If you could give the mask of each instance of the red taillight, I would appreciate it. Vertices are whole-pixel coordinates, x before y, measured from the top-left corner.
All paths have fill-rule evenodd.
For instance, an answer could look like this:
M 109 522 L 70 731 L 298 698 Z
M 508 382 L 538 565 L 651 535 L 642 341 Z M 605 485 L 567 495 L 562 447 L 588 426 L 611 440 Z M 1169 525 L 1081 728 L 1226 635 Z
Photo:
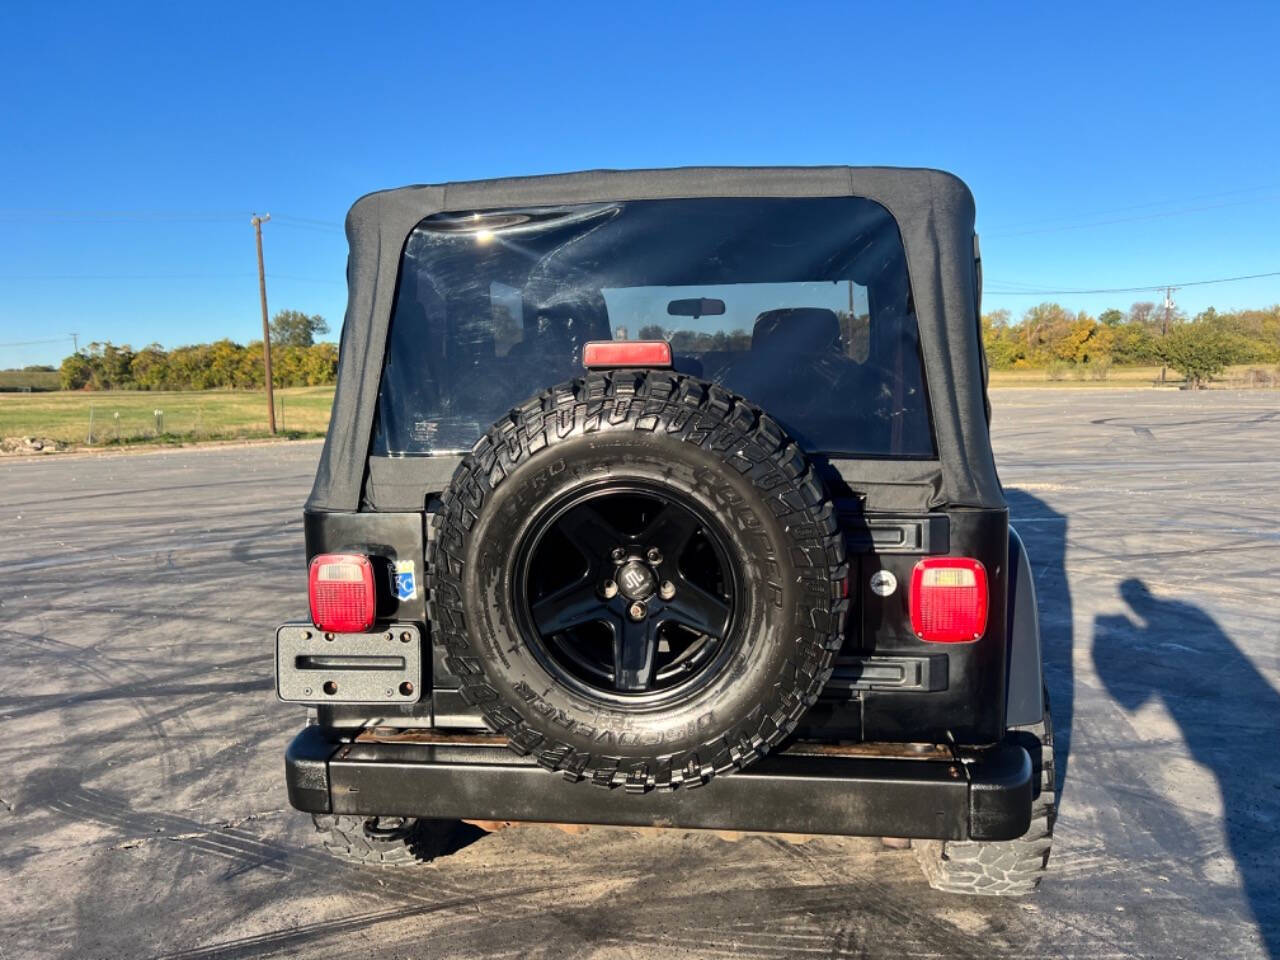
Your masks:
M 985 633 L 988 613 L 988 584 L 985 568 L 979 561 L 970 558 L 938 557 L 921 560 L 913 569 L 910 591 L 910 613 L 913 630 L 920 639 L 930 642 L 950 643 L 975 641 Z
M 373 570 L 369 558 L 360 555 L 322 554 L 312 558 L 309 570 L 309 592 L 311 615 L 316 626 L 325 631 L 340 632 L 360 632 L 369 628 L 375 619 L 375 595 Z
M 658 367 L 669 368 L 673 365 L 670 344 L 662 340 L 619 341 L 593 341 L 585 344 L 583 350 L 583 363 L 586 368 L 647 367 Z

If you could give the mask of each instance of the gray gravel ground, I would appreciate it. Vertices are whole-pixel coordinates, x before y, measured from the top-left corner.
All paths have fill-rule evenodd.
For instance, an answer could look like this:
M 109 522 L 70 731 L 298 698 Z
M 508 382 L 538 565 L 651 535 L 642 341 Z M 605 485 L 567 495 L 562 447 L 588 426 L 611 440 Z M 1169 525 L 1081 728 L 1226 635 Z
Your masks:
M 1008 390 L 994 396 L 998 452 L 1014 515 L 1036 565 L 1064 783 L 1052 874 L 1034 899 L 978 902 L 928 891 L 909 851 L 882 850 L 874 840 L 824 839 L 801 845 L 757 837 L 733 843 L 711 836 L 598 829 L 573 837 L 547 827 L 510 830 L 484 838 L 441 862 L 399 873 L 331 862 L 311 841 L 309 820 L 286 809 L 281 754 L 301 712 L 273 701 L 271 675 L 273 625 L 306 609 L 300 512 L 319 446 L 304 444 L 8 461 L 0 473 L 0 957 L 644 957 L 651 956 L 1274 957 L 1280 954 L 1280 627 L 1280 483 L 1280 394 Z

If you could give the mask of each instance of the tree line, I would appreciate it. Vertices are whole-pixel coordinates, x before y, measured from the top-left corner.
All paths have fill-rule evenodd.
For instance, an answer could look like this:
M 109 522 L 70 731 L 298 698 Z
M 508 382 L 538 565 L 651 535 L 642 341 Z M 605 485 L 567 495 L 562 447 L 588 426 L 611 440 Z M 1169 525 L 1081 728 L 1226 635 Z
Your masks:
M 1044 369 L 1052 376 L 1074 370 L 1077 375 L 1104 379 L 1112 366 L 1168 365 L 1195 386 L 1220 374 L 1228 364 L 1280 364 L 1280 307 L 1220 312 L 1211 307 L 1191 318 L 1176 308 L 1168 313 L 1152 302 L 1136 302 L 1126 311 L 1107 309 L 1095 317 L 1049 301 L 1029 308 L 1016 321 L 1006 309 L 982 315 L 982 336 L 988 364 L 993 370 Z M 155 343 L 136 351 L 130 346 L 96 342 L 63 360 L 59 375 L 63 389 L 201 390 L 214 388 L 253 389 L 264 385 L 262 343 L 257 341 L 242 345 L 227 339 L 166 350 Z M 273 377 L 274 386 L 328 385 L 335 381 L 338 352 L 336 344 L 315 340 L 329 329 L 323 318 L 295 311 L 280 311 L 271 322 Z M 746 349 L 751 336 L 745 331 L 705 334 L 680 331 L 672 339 L 678 352 Z M 662 333 L 661 327 L 638 330 L 641 338 Z
M 263 344 L 257 340 L 243 345 L 224 339 L 210 343 L 185 346 L 167 350 L 154 343 L 135 351 L 131 346 L 97 341 L 63 359 L 59 370 L 62 389 L 102 390 L 119 389 L 152 390 L 252 389 L 265 386 Z M 294 311 L 279 311 L 271 322 L 273 383 L 275 387 L 325 385 L 335 382 L 338 356 L 337 344 L 314 341 L 329 329 L 323 318 Z
M 1211 307 L 1191 318 L 1176 308 L 1168 312 L 1151 302 L 1135 302 L 1127 312 L 1109 308 L 1096 317 L 1050 302 L 1031 307 L 1015 322 L 1008 310 L 996 310 L 982 316 L 983 343 L 991 369 L 1026 369 L 1068 370 L 1103 378 L 1111 365 L 1167 365 L 1182 374 L 1193 386 L 1212 378 L 1231 364 L 1267 364 L 1280 362 L 1280 305 L 1260 309 L 1219 312 Z

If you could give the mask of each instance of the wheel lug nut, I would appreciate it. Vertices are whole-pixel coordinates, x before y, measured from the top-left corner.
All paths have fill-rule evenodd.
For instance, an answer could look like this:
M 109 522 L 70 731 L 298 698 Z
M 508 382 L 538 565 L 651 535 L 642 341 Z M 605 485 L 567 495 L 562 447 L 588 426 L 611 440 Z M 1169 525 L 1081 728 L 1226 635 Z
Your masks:
M 628 609 L 628 614 L 632 620 L 637 621 L 643 620 L 646 615 L 646 608 L 644 604 L 640 602 L 633 602 Z
M 611 551 L 611 556 L 614 562 L 621 563 L 626 559 L 627 551 L 622 547 L 616 547 Z
M 659 596 L 664 600 L 669 600 L 673 598 L 676 592 L 674 584 L 670 581 L 663 581 L 659 587 Z
M 648 549 L 646 556 L 649 562 L 653 564 L 661 563 L 662 559 L 662 554 L 655 546 Z
M 617 595 L 618 589 L 616 582 L 611 579 L 606 579 L 601 586 L 601 594 L 606 599 L 611 599 Z

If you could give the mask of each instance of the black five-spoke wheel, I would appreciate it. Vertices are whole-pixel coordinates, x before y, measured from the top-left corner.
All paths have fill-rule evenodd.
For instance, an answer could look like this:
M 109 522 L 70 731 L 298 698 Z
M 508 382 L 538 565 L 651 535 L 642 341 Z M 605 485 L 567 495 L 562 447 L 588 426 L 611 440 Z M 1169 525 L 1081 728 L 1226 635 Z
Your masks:
M 516 578 L 516 609 L 525 611 L 544 663 L 565 681 L 607 698 L 664 695 L 695 685 L 726 653 L 734 619 L 735 581 L 722 534 L 693 504 L 667 490 L 612 487 L 578 496 L 549 511 L 533 524 Z

